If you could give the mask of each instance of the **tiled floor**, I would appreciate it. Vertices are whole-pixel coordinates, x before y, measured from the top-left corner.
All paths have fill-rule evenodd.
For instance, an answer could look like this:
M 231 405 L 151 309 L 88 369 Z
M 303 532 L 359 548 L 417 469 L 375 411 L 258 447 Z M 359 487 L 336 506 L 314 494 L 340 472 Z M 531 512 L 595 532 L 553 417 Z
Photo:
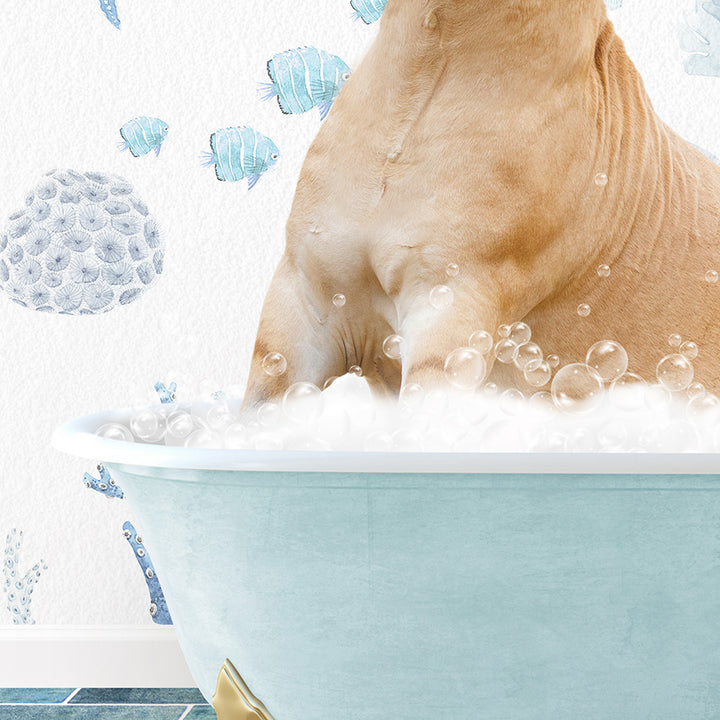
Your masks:
M 0 720 L 116 720 L 216 720 L 216 714 L 197 689 L 153 688 L 118 688 L 12 689 L 0 688 Z

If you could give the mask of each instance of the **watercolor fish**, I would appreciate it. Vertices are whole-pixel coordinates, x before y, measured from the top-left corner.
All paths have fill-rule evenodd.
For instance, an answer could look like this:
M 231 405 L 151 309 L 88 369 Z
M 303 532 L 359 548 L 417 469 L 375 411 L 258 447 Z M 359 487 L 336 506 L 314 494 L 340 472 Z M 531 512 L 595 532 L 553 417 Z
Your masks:
M 109 471 L 102 465 L 96 466 L 100 474 L 100 480 L 86 472 L 83 477 L 86 487 L 94 490 L 104 495 L 109 498 L 124 498 L 124 494 L 122 490 L 111 477 Z
M 351 74 L 350 68 L 342 59 L 325 51 L 312 47 L 302 47 L 276 54 L 267 62 L 267 71 L 272 83 L 261 83 L 258 89 L 261 99 L 268 100 L 277 97 L 281 111 L 285 114 L 296 114 L 306 112 L 317 106 L 322 120 L 326 117 L 335 99 Z
M 42 570 L 48 570 L 42 559 L 37 563 L 21 577 L 19 569 L 19 557 L 24 532 L 13 529 L 6 537 L 6 543 L 2 565 L 4 580 L 4 591 L 7 597 L 7 610 L 11 613 L 13 624 L 20 625 L 34 625 L 35 621 L 32 616 L 30 607 L 34 588 L 42 574 Z
M 366 24 L 370 24 L 380 19 L 388 0 L 351 0 L 350 4 L 354 11 L 352 16 L 354 20 L 361 20 Z
M 133 550 L 136 558 L 144 574 L 151 600 L 150 613 L 154 622 L 161 625 L 169 625 L 173 624 L 162 589 L 149 556 L 143 545 L 142 537 L 137 532 L 131 522 L 127 521 L 123 525 L 123 534 Z
M 235 181 L 248 178 L 248 190 L 252 189 L 263 173 L 276 163 L 279 157 L 279 150 L 270 138 L 247 126 L 237 126 L 218 130 L 210 136 L 211 153 L 202 153 L 200 157 L 205 168 L 214 164 L 217 178 L 223 181 Z
M 120 28 L 120 20 L 117 13 L 115 0 L 100 0 L 100 5 L 103 12 L 107 18 L 116 28 Z
M 175 402 L 176 397 L 177 383 L 172 382 L 166 387 L 164 383 L 159 381 L 155 383 L 154 388 L 159 396 L 161 404 L 169 404 Z
M 156 156 L 158 156 L 164 140 L 169 129 L 166 123 L 160 119 L 146 116 L 140 116 L 123 124 L 119 131 L 124 141 L 117 145 L 121 151 L 128 149 L 134 157 L 140 157 L 154 150 Z

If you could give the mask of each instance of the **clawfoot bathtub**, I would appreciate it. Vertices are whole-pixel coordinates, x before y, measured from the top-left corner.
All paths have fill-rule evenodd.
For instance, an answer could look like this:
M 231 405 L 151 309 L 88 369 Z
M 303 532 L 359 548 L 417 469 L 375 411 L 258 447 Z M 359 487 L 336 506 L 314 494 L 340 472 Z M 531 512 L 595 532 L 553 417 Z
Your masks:
M 76 420 L 58 429 L 53 442 L 61 450 L 103 461 L 126 494 L 161 578 L 178 636 L 196 682 L 208 700 L 214 696 L 220 720 L 515 720 L 704 719 L 716 716 L 720 695 L 720 477 L 718 458 L 706 455 L 664 455 L 341 453 L 199 450 L 127 443 L 95 437 L 94 430 L 123 414 L 105 413 Z

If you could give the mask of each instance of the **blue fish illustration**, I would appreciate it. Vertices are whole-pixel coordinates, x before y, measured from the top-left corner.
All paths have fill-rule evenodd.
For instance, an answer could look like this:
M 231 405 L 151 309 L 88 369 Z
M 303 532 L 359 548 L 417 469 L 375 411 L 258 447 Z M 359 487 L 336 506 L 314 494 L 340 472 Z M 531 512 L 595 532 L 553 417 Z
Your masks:
M 305 113 L 317 105 L 322 120 L 326 117 L 335 99 L 351 74 L 350 68 L 342 59 L 325 51 L 312 47 L 303 47 L 276 54 L 267 62 L 267 70 L 272 83 L 260 83 L 259 90 L 261 99 L 268 100 L 277 97 L 281 111 L 285 114 Z
M 150 558 L 143 545 L 143 541 L 131 523 L 128 521 L 123 524 L 123 534 L 133 550 L 136 558 L 144 574 L 151 600 L 150 613 L 154 622 L 161 625 L 169 625 L 173 624 L 161 586 Z
M 361 20 L 368 25 L 379 20 L 386 6 L 387 0 L 351 0 L 350 4 L 354 11 L 353 15 L 353 19 L 357 20 Z
M 247 126 L 237 126 L 218 130 L 210 136 L 211 153 L 202 153 L 200 157 L 205 167 L 215 165 L 217 179 L 224 181 L 235 181 L 248 178 L 248 190 L 252 189 L 259 179 L 279 158 L 279 150 L 270 138 Z
M 103 12 L 107 18 L 116 28 L 120 28 L 120 20 L 117 13 L 115 0 L 100 0 L 100 5 Z
M 88 488 L 92 489 L 104 495 L 109 498 L 124 498 L 124 494 L 122 490 L 111 477 L 109 471 L 102 465 L 96 466 L 100 474 L 100 480 L 86 472 L 82 478 Z
M 177 383 L 172 382 L 166 387 L 164 383 L 159 381 L 155 383 L 154 388 L 158 394 L 162 404 L 169 404 L 175 401 L 176 397 Z
M 169 129 L 166 123 L 160 119 L 146 116 L 140 116 L 122 125 L 120 132 L 124 142 L 118 143 L 118 148 L 123 151 L 129 149 L 133 157 L 140 157 L 154 150 L 156 156 L 159 155 L 160 149 Z

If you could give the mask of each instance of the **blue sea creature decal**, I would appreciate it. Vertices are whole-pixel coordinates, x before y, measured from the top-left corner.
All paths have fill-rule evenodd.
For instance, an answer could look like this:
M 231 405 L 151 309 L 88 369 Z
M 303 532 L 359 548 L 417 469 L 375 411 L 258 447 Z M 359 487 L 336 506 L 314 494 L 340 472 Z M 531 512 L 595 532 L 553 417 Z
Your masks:
M 124 498 L 124 494 L 122 490 L 111 477 L 109 471 L 103 465 L 99 464 L 96 468 L 100 474 L 100 478 L 98 479 L 86 472 L 83 477 L 83 481 L 87 487 L 96 491 L 104 495 L 109 498 L 116 498 L 120 499 Z
M 161 625 L 171 625 L 172 621 L 162 589 L 149 556 L 143 545 L 143 542 L 131 522 L 127 521 L 123 526 L 123 534 L 132 548 L 139 564 L 143 571 L 150 595 L 151 602 L 150 613 L 154 622 Z
M 116 28 L 120 28 L 120 20 L 117 13 L 115 0 L 100 0 L 100 5 L 103 12 L 107 18 Z
M 119 130 L 123 141 L 117 145 L 121 151 L 128 149 L 134 157 L 140 157 L 154 150 L 157 158 L 169 129 L 167 123 L 157 118 L 145 116 L 140 116 L 125 123 Z
M 720 77 L 720 0 L 696 0 L 695 10 L 687 14 L 679 30 L 679 41 L 681 49 L 689 54 L 684 58 L 684 66 L 687 73 L 693 75 Z
M 387 0 L 351 0 L 350 4 L 354 11 L 352 18 L 356 20 L 362 20 L 365 24 L 370 24 L 379 20 L 386 6 Z
M 620 8 L 622 6 L 623 0 L 605 0 L 606 5 L 608 10 L 616 10 Z
M 120 176 L 96 171 L 81 173 L 74 170 L 53 170 L 45 175 L 34 189 L 24 195 L 24 207 L 10 215 L 6 229 L 0 233 L 0 286 L 18 305 L 42 312 L 81 315 L 104 313 L 119 305 L 130 303 L 155 284 L 163 268 L 163 241 L 156 222 L 143 201 L 135 195 L 132 185 Z
M 279 107 L 284 114 L 304 113 L 317 106 L 319 110 L 321 120 L 325 118 L 338 94 L 351 74 L 350 68 L 342 59 L 325 51 L 312 47 L 301 47 L 276 54 L 267 62 L 267 70 L 272 83 L 260 83 L 259 90 L 260 96 L 263 100 L 278 99 Z
M 223 181 L 236 181 L 247 177 L 249 191 L 253 188 L 263 173 L 276 163 L 279 157 L 279 150 L 270 138 L 247 126 L 239 126 L 218 130 L 210 136 L 211 153 L 202 153 L 200 157 L 205 167 L 214 165 L 217 178 Z
M 43 570 L 48 569 L 42 559 L 21 577 L 19 567 L 19 556 L 22 543 L 23 532 L 13 529 L 6 537 L 6 543 L 3 561 L 4 591 L 7 597 L 7 609 L 11 612 L 13 624 L 35 624 L 30 608 L 31 602 L 31 596 Z
M 175 402 L 176 397 L 177 383 L 172 382 L 166 387 L 164 383 L 159 381 L 155 383 L 154 388 L 159 396 L 161 404 L 169 404 Z

